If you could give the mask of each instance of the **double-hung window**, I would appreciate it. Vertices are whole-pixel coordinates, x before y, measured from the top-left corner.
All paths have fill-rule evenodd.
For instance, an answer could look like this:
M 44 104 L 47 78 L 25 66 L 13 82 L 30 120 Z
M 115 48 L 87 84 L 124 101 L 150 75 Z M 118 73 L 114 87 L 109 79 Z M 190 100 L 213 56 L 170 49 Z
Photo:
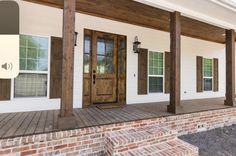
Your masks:
M 149 93 L 162 93 L 163 91 L 163 53 L 150 51 L 149 54 L 149 86 Z
M 14 97 L 45 97 L 47 96 L 48 76 L 48 57 L 49 45 L 48 47 L 49 40 L 47 37 L 43 37 L 26 35 L 20 35 L 20 72 L 17 78 L 15 78 L 14 83 Z
M 203 61 L 203 81 L 204 91 L 212 91 L 213 87 L 213 60 L 211 59 L 204 58 Z

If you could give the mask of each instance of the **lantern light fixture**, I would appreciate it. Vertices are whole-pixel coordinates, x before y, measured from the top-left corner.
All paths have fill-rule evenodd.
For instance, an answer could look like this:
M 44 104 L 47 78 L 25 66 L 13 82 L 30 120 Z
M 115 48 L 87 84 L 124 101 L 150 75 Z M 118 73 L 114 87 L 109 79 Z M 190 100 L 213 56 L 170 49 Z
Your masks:
M 141 42 L 139 41 L 138 40 L 138 36 L 135 36 L 135 38 L 133 44 L 133 49 L 134 53 L 140 53 L 141 46 Z

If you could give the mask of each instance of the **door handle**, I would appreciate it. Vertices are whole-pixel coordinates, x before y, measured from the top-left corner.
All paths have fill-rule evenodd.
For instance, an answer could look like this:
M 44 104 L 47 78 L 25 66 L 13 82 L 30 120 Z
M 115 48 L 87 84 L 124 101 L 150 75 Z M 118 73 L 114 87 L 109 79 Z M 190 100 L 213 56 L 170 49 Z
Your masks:
M 93 84 L 95 84 L 96 76 L 96 74 L 93 74 Z

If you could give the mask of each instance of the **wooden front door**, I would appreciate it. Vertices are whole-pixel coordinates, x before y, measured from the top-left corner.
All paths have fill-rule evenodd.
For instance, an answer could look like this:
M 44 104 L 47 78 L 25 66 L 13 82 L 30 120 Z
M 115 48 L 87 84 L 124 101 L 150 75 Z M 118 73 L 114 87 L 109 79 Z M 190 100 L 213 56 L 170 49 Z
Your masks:
M 125 104 L 126 102 L 126 36 L 114 34 L 106 33 L 85 29 L 84 32 L 84 59 L 83 68 L 84 66 L 83 73 L 83 107 L 88 107 L 94 104 Z
M 116 102 L 117 100 L 117 35 L 110 34 L 99 32 L 94 32 L 93 36 L 92 51 L 92 70 L 91 68 L 92 76 L 92 83 L 91 87 L 92 91 L 92 99 L 91 99 L 93 104 L 106 103 Z

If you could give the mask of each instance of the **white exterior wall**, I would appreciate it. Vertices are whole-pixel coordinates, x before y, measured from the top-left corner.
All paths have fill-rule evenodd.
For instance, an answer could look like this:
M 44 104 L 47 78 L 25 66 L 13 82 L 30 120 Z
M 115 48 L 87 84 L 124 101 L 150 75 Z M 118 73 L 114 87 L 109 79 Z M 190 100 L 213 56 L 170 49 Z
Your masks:
M 146 95 L 137 95 L 137 54 L 133 53 L 132 48 L 132 44 L 135 36 L 138 36 L 140 41 L 142 42 L 142 48 L 147 48 L 151 51 L 157 51 L 159 52 L 170 51 L 170 44 L 169 33 L 133 25 L 123 23 L 77 13 L 76 16 L 76 24 L 75 28 L 78 33 L 78 43 L 76 48 L 75 46 L 74 67 L 74 108 L 82 108 L 82 88 L 83 54 L 83 34 L 84 28 L 125 35 L 127 36 L 127 104 L 148 102 L 167 101 L 169 100 L 169 94 L 159 93 L 154 93 Z M 225 45 L 186 37 L 182 37 L 181 46 L 182 53 L 181 54 L 181 99 L 192 99 L 216 97 L 224 96 L 225 92 Z M 55 36 L 62 37 L 62 24 L 63 14 L 62 10 L 17 0 L 19 2 L 20 10 L 20 34 L 27 34 L 47 36 Z M 219 58 L 219 92 L 214 92 L 210 91 L 201 93 L 196 93 L 196 56 L 201 56 L 209 58 Z M 59 109 L 60 103 L 60 99 L 38 98 L 25 98 L 17 99 L 13 98 L 13 86 L 12 89 L 12 101 L 0 101 L 0 112 L 32 111 L 33 110 Z

